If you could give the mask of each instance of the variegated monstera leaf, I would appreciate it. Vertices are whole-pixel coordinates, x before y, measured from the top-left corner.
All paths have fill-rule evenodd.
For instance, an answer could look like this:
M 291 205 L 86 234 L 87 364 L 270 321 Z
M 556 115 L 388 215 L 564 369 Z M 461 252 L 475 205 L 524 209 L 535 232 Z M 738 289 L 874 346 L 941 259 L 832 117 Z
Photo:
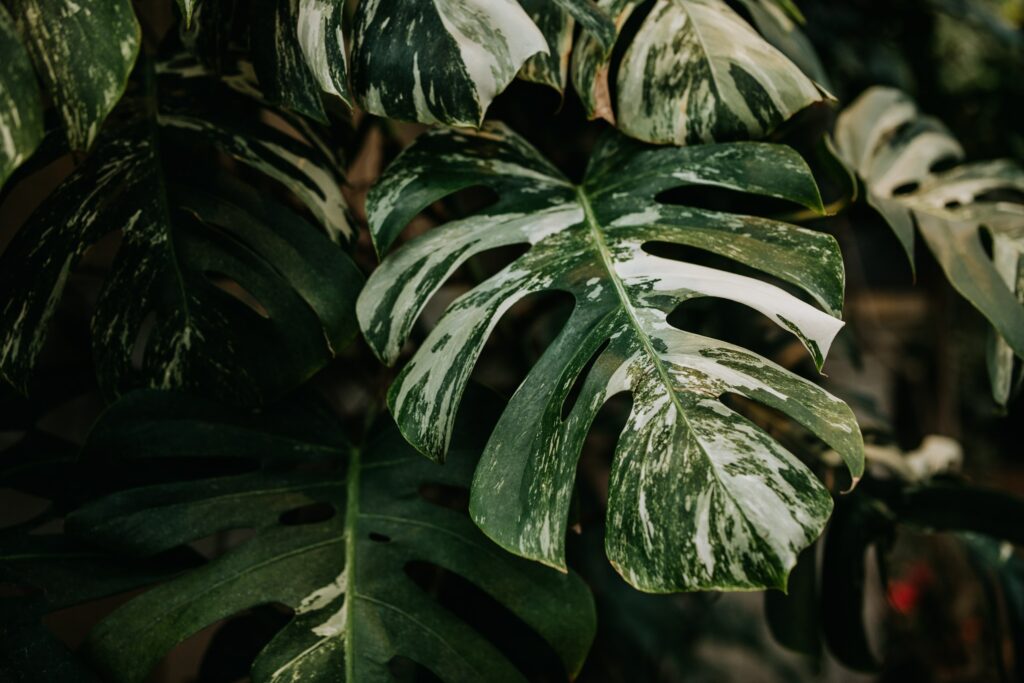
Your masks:
M 504 552 L 482 535 L 464 510 L 449 507 L 453 491 L 467 488 L 488 429 L 501 406 L 482 392 L 457 428 L 454 457 L 443 467 L 428 462 L 403 441 L 393 424 L 382 424 L 359 449 L 350 447 L 339 424 L 321 404 L 307 400 L 257 415 L 244 414 L 182 395 L 148 391 L 131 394 L 112 406 L 90 434 L 85 458 L 100 457 L 130 472 L 141 463 L 172 459 L 181 471 L 226 458 L 257 465 L 240 475 L 176 481 L 113 493 L 69 515 L 67 531 L 81 541 L 125 556 L 147 558 L 221 531 L 252 529 L 252 537 L 216 558 L 137 595 L 106 617 L 91 633 L 85 647 L 106 680 L 127 683 L 146 680 L 150 671 L 173 646 L 212 624 L 263 604 L 280 603 L 294 610 L 292 618 L 253 660 L 250 676 L 255 683 L 392 680 L 388 670 L 396 657 L 411 660 L 447 682 L 527 680 L 490 639 L 438 602 L 435 589 L 456 576 L 475 585 L 527 625 L 557 653 L 569 678 L 580 671 L 595 631 L 594 604 L 585 584 L 576 574 L 564 575 Z M 513 641 L 501 643 L 535 657 L 534 646 Z M 0 541 L 0 573 L 8 564 Z M 33 563 L 15 556 L 11 568 Z M 44 573 L 38 588 L 51 592 Z
M 293 388 L 322 367 L 357 332 L 353 303 L 364 278 L 342 247 L 353 236 L 340 186 L 339 161 L 301 120 L 267 108 L 255 95 L 238 93 L 188 61 L 159 63 L 146 88 L 127 97 L 91 153 L 22 226 L 0 258 L 0 376 L 25 391 L 46 342 L 52 320 L 77 263 L 90 248 L 107 235 L 120 232 L 122 239 L 98 300 L 92 323 L 93 347 L 99 380 L 110 396 L 140 386 L 184 388 L 249 404 Z M 217 156 L 227 158 L 243 173 L 232 173 Z M 276 117 L 292 134 L 261 117 Z M 292 201 L 306 209 L 302 214 L 287 204 Z
M 402 3 L 363 0 L 358 6 L 353 34 L 352 79 L 355 95 L 369 112 L 388 117 L 478 127 L 491 101 L 525 68 L 525 77 L 560 87 L 564 81 L 574 24 L 576 20 L 606 54 L 615 35 L 609 19 L 589 0 L 450 0 Z
M 719 400 L 729 392 L 771 406 L 807 427 L 841 453 L 855 478 L 863 467 L 861 434 L 849 408 L 814 384 L 745 349 L 671 326 L 666 316 L 682 302 L 699 296 L 724 298 L 748 305 L 799 337 L 820 367 L 840 323 L 844 270 L 837 246 L 832 237 L 771 220 L 658 203 L 654 196 L 673 187 L 704 184 L 789 200 L 820 210 L 820 198 L 808 167 L 790 148 L 759 143 L 652 149 L 611 133 L 599 144 L 582 185 L 575 186 L 512 131 L 496 124 L 475 135 L 440 131 L 424 135 L 394 162 L 368 201 L 371 231 L 380 252 L 386 251 L 402 228 L 428 204 L 462 188 L 485 185 L 499 194 L 499 202 L 468 218 L 447 223 L 399 248 L 370 278 L 356 308 L 370 347 L 388 364 L 395 362 L 424 304 L 454 270 L 474 254 L 505 245 L 528 243 L 530 250 L 451 305 L 389 390 L 388 402 L 405 437 L 422 452 L 440 461 L 448 450 L 454 417 L 481 347 L 503 313 L 524 296 L 548 290 L 568 291 L 577 301 L 571 317 L 516 392 L 492 434 L 474 480 L 470 509 L 483 531 L 510 551 L 564 569 L 564 540 L 576 466 L 583 440 L 599 408 L 615 393 L 632 393 L 633 409 L 618 443 L 611 474 L 606 549 L 613 564 L 634 586 L 651 591 L 746 588 L 783 585 L 798 552 L 822 531 L 833 503 L 811 471 L 772 438 Z M 824 311 L 760 279 L 651 255 L 643 246 L 652 241 L 689 245 L 738 261 L 804 290 Z M 564 419 L 563 405 L 577 380 L 583 389 Z
M 910 97 L 897 90 L 882 87 L 870 89 L 840 115 L 835 138 L 841 155 L 864 181 L 869 202 L 886 218 L 913 264 L 915 225 L 952 285 L 990 321 L 994 329 L 988 357 L 994 399 L 1001 404 L 1006 403 L 1014 386 L 1014 357 L 1024 357 L 1024 200 L 1024 170 L 1007 160 L 963 164 L 947 168 L 964 157 L 961 146 L 938 120 L 921 114 Z M 987 230 L 992 242 L 992 256 L 986 252 L 980 231 Z
M 11 0 L 6 7 L 0 7 L 0 148 L 0 187 L 15 168 L 30 156 L 42 139 L 42 99 L 36 80 L 37 73 L 46 94 L 55 106 L 64 125 L 68 141 L 73 150 L 85 150 L 97 137 L 101 125 L 125 91 L 127 80 L 139 51 L 140 33 L 130 0 L 78 0 Z
M 607 119 L 628 135 L 651 142 L 681 144 L 759 138 L 805 107 L 830 97 L 782 52 L 790 53 L 815 74 L 820 74 L 815 55 L 792 21 L 792 3 L 773 0 L 750 0 L 747 4 L 755 21 L 779 48 L 764 39 L 722 0 L 657 0 L 641 23 L 618 64 L 615 89 L 609 81 L 612 68 L 610 52 L 585 34 L 578 42 L 573 58 L 573 81 L 590 117 Z M 620 29 L 644 4 L 636 0 L 599 0 L 598 5 L 607 12 Z

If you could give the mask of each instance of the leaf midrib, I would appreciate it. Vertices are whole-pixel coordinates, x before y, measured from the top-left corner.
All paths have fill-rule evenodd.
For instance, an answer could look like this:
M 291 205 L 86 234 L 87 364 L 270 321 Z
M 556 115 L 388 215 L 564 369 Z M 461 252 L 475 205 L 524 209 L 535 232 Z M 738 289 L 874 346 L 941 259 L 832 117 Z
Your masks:
M 709 470 L 714 477 L 718 488 L 741 513 L 742 517 L 748 528 L 756 537 L 758 533 L 744 508 L 721 479 L 714 460 L 698 438 L 674 389 L 672 381 L 659 355 L 650 342 L 649 338 L 635 315 L 631 301 L 620 278 L 615 270 L 609 248 L 591 207 L 589 199 L 582 187 L 576 187 L 577 199 L 583 208 L 588 229 L 597 251 L 620 300 L 621 305 L 642 345 L 654 364 L 670 398 L 687 430 L 692 436 L 701 453 L 710 465 Z

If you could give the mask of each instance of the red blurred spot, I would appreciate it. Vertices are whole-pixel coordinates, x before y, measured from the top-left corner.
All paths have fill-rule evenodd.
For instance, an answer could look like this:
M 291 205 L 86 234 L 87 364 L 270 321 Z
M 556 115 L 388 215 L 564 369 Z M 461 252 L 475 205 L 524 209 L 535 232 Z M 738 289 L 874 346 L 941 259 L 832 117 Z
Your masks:
M 889 581 L 887 592 L 887 599 L 891 607 L 900 614 L 906 615 L 912 613 L 916 608 L 924 591 L 934 580 L 934 576 L 928 565 L 923 562 L 919 562 L 912 565 L 904 578 Z

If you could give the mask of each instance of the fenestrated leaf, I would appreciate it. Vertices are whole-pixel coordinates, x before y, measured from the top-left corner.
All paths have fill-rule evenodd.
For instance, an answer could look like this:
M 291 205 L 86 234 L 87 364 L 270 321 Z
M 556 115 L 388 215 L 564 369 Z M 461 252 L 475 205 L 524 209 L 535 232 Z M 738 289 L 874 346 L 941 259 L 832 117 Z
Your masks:
M 468 126 L 479 126 L 492 99 L 511 82 L 527 59 L 549 49 L 544 36 L 516 0 L 433 0 L 428 2 L 383 3 L 379 0 L 366 0 L 357 7 L 352 48 L 352 83 L 355 94 L 367 111 L 385 117 Z
M 309 143 L 264 122 L 260 117 L 272 114 L 256 99 L 233 92 L 188 63 L 165 65 L 147 93 L 126 102 L 116 131 L 105 132 L 91 157 L 28 219 L 0 260 L 0 330 L 0 374 L 23 390 L 46 340 L 50 322 L 72 269 L 85 250 L 106 234 L 120 230 L 123 240 L 98 302 L 92 325 L 98 377 L 110 394 L 137 386 L 182 387 L 250 403 L 293 387 L 324 365 L 355 332 L 354 295 L 363 277 L 338 244 L 351 236 L 339 187 L 338 162 L 309 137 Z M 279 182 L 304 204 L 321 225 L 317 227 L 263 188 Z M 225 154 L 255 173 L 252 185 L 210 161 L 211 152 Z
M 800 110 L 827 97 L 795 64 L 760 36 L 722 0 L 658 0 L 637 29 L 618 66 L 616 105 L 613 110 L 609 85 L 610 54 L 583 36 L 573 58 L 573 81 L 591 118 L 604 118 L 616 124 L 626 134 L 651 142 L 685 144 L 761 137 Z M 621 28 L 639 4 L 633 0 L 602 0 L 600 4 Z
M 1011 394 L 1014 356 L 1024 357 L 1024 203 L 1019 198 L 1024 189 L 1024 171 L 1011 161 L 975 162 L 940 172 L 939 167 L 963 159 L 962 148 L 937 119 L 921 115 L 912 100 L 902 92 L 889 88 L 872 88 L 855 101 L 837 120 L 836 139 L 841 155 L 865 182 L 869 202 L 889 223 L 913 264 L 915 224 L 952 285 L 990 321 L 998 336 L 989 356 L 994 399 L 1004 404 Z M 983 228 L 992 237 L 992 257 L 987 255 L 980 235 Z
M 564 575 L 505 553 L 483 536 L 464 512 L 429 501 L 421 491 L 426 486 L 467 487 L 487 428 L 497 411 L 492 400 L 482 395 L 459 424 L 454 455 L 444 468 L 428 462 L 407 445 L 391 423 L 376 431 L 361 450 L 347 448 L 341 428 L 325 410 L 290 409 L 284 414 L 234 415 L 217 406 L 175 394 L 144 392 L 125 397 L 105 414 L 86 446 L 86 452 L 124 462 L 142 458 L 258 457 L 262 468 L 246 474 L 127 490 L 91 504 L 68 518 L 68 529 L 85 539 L 128 553 L 148 555 L 227 529 L 250 528 L 254 537 L 218 558 L 134 598 L 101 622 L 88 638 L 87 651 L 109 681 L 140 681 L 172 646 L 216 621 L 255 606 L 276 602 L 294 609 L 294 616 L 258 656 L 251 667 L 254 682 L 388 680 L 388 664 L 395 656 L 407 657 L 446 681 L 521 681 L 523 677 L 490 641 L 440 605 L 405 572 L 410 563 L 427 563 L 472 582 L 537 632 L 559 654 L 569 675 L 578 673 L 594 633 L 594 607 L 587 588 L 576 575 Z M 287 522 L 288 515 L 314 504 L 329 507 L 330 517 L 321 521 Z
M 0 5 L 0 188 L 13 171 L 33 153 L 43 138 L 43 117 L 40 95 L 28 55 L 15 29 L 13 21 L 5 8 Z
M 80 150 L 88 148 L 96 138 L 101 125 L 124 93 L 128 77 L 139 51 L 140 31 L 130 0 L 11 0 L 9 6 L 37 71 L 63 120 L 71 148 Z
M 816 186 L 802 158 L 786 147 L 754 143 L 651 150 L 612 133 L 599 143 L 582 186 L 574 186 L 515 133 L 495 124 L 476 136 L 442 131 L 425 134 L 390 167 L 367 201 L 370 227 L 379 251 L 385 251 L 408 221 L 430 203 L 464 187 L 485 185 L 499 194 L 498 202 L 471 217 L 446 224 L 400 248 L 371 276 L 356 308 L 367 342 L 386 363 L 394 363 L 421 309 L 446 278 L 472 254 L 509 244 L 529 243 L 529 251 L 451 305 L 388 392 L 389 404 L 406 439 L 431 458 L 442 460 L 448 447 L 455 412 L 482 345 L 504 311 L 526 295 L 548 290 L 568 291 L 577 301 L 572 316 L 515 394 L 490 438 L 474 481 L 471 510 L 481 528 L 505 548 L 556 567 L 564 567 L 564 536 L 576 464 L 583 440 L 600 406 L 613 394 L 630 391 L 634 404 L 612 466 L 606 544 L 612 562 L 634 586 L 653 591 L 781 586 L 799 551 L 818 535 L 831 509 L 831 498 L 809 470 L 768 435 L 718 400 L 724 393 L 736 393 L 782 411 L 834 446 L 858 478 L 864 466 L 860 434 L 850 408 L 813 384 L 744 349 L 672 327 L 666 317 L 681 302 L 706 295 L 748 304 L 800 338 L 820 366 L 840 323 L 844 268 L 833 238 L 772 220 L 656 203 L 654 195 L 672 188 L 700 183 L 789 200 L 821 210 Z M 642 246 L 653 241 L 690 245 L 737 261 L 803 289 L 833 316 L 762 280 L 650 255 Z M 597 358 L 568 417 L 562 420 L 563 404 L 587 361 Z

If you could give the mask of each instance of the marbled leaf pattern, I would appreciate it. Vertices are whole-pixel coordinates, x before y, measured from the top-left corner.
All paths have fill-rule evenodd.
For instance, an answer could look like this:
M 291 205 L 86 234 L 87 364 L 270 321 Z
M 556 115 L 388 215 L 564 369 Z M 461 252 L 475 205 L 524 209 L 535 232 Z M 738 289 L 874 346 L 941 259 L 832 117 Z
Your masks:
M 1024 358 L 1024 204 L 1018 199 L 1024 191 L 1024 170 L 1011 161 L 976 162 L 941 171 L 935 169 L 963 159 L 963 149 L 938 120 L 921 114 L 909 96 L 895 89 L 876 87 L 866 92 L 839 116 L 835 136 L 840 154 L 865 182 L 868 200 L 889 223 L 913 264 L 915 225 L 952 285 L 990 321 L 995 331 L 989 352 L 989 366 L 994 399 L 1005 405 L 1014 386 L 1014 356 Z M 980 232 L 986 229 L 992 239 L 992 257 L 987 256 Z
M 400 156 L 368 197 L 370 230 L 379 251 L 385 252 L 403 227 L 427 204 L 466 187 L 486 185 L 499 194 L 498 202 L 469 217 L 444 224 L 390 254 L 367 283 L 356 309 L 370 347 L 387 363 L 394 363 L 424 305 L 453 271 L 473 254 L 504 245 L 529 243 L 528 252 L 452 303 L 388 392 L 389 405 L 404 436 L 433 460 L 444 459 L 461 396 L 486 338 L 503 313 L 528 294 L 551 290 L 567 291 L 577 300 L 572 316 L 516 392 L 490 438 L 474 480 L 470 511 L 485 533 L 511 551 L 562 569 L 567 518 L 579 449 L 599 408 L 615 393 L 631 392 L 634 404 L 613 462 L 606 547 L 612 563 L 634 586 L 651 591 L 745 588 L 783 585 L 798 552 L 819 534 L 831 510 L 831 497 L 810 471 L 772 438 L 719 400 L 732 392 L 775 408 L 802 424 L 841 453 L 855 478 L 863 471 L 862 439 L 850 408 L 810 382 L 747 350 L 670 326 L 666 316 L 682 302 L 695 297 L 719 297 L 742 303 L 769 317 L 802 341 L 819 367 L 839 327 L 844 275 L 839 250 L 831 237 L 768 219 L 662 204 L 653 200 L 659 192 L 687 185 L 710 185 L 786 199 L 820 210 L 820 196 L 803 159 L 786 147 L 755 143 L 652 149 L 610 133 L 598 145 L 582 185 L 574 186 L 520 137 L 496 124 L 476 135 L 440 131 L 426 134 Z M 762 280 L 651 255 L 642 247 L 653 241 L 690 245 L 730 258 L 805 290 L 827 313 Z M 563 420 L 563 404 L 587 361 L 597 356 L 573 408 Z
M 347 445 L 343 429 L 325 407 L 311 400 L 253 417 L 177 394 L 138 391 L 113 406 L 95 428 L 85 449 L 131 465 L 140 459 L 231 457 L 257 460 L 262 467 L 242 475 L 164 484 L 118 492 L 70 515 L 67 526 L 78 538 L 134 555 L 151 555 L 223 530 L 250 528 L 254 537 L 220 557 L 136 596 L 104 619 L 90 636 L 86 646 L 108 681 L 131 683 L 145 680 L 153 666 L 178 643 L 219 620 L 268 602 L 280 602 L 295 611 L 292 617 L 255 658 L 250 674 L 254 683 L 294 683 L 391 680 L 388 665 L 398 655 L 426 667 L 444 682 L 493 681 L 520 683 L 526 679 L 488 637 L 442 606 L 405 572 L 409 563 L 427 563 L 470 581 L 518 617 L 559 655 L 568 678 L 579 672 L 595 632 L 594 604 L 585 583 L 575 574 L 565 575 L 505 553 L 477 530 L 467 514 L 432 502 L 420 492 L 425 485 L 468 488 L 487 430 L 501 406 L 483 393 L 456 429 L 457 450 L 444 468 L 426 461 L 405 442 L 392 424 L 380 424 L 359 450 Z M 328 507 L 330 518 L 294 525 L 283 523 L 289 513 L 316 504 Z
M 367 111 L 382 116 L 430 123 L 441 122 L 451 125 L 479 126 L 492 99 L 509 84 L 529 57 L 549 50 L 545 37 L 516 0 L 428 0 L 398 3 L 381 0 L 362 0 L 357 8 L 352 47 L 352 83 L 355 94 Z
M 290 389 L 321 367 L 355 333 L 354 296 L 363 276 L 337 243 L 350 237 L 336 158 L 259 120 L 260 102 L 233 92 L 192 64 L 161 64 L 154 91 L 124 103 L 116 129 L 103 133 L 92 154 L 21 227 L 0 261 L 0 375 L 25 391 L 48 335 L 50 323 L 75 264 L 89 247 L 109 232 L 120 231 L 123 239 L 98 300 L 92 323 L 94 356 L 101 384 L 111 396 L 140 385 L 188 389 L 249 404 Z M 201 161 L 207 144 L 263 177 L 280 181 L 323 223 L 315 227 L 268 192 L 262 193 L 214 164 L 167 165 L 165 156 L 187 152 Z M 242 291 L 241 301 L 217 286 L 220 278 L 228 278 L 227 291 Z M 247 307 L 246 296 L 259 303 Z M 229 112 L 251 112 L 252 118 Z
M 647 141 L 683 144 L 764 137 L 772 129 L 802 109 L 825 98 L 817 86 L 778 50 L 765 41 L 721 0 L 658 0 L 623 57 L 618 76 L 618 125 L 624 133 Z
M 70 146 L 77 150 L 87 149 L 97 137 L 101 125 L 124 93 L 127 81 L 139 51 L 140 31 L 130 0 L 11 0 L 9 6 L 37 71 L 63 121 Z
M 28 54 L 5 7 L 0 4 L 0 188 L 13 171 L 31 155 L 42 140 L 43 134 L 43 122 L 42 103 Z

